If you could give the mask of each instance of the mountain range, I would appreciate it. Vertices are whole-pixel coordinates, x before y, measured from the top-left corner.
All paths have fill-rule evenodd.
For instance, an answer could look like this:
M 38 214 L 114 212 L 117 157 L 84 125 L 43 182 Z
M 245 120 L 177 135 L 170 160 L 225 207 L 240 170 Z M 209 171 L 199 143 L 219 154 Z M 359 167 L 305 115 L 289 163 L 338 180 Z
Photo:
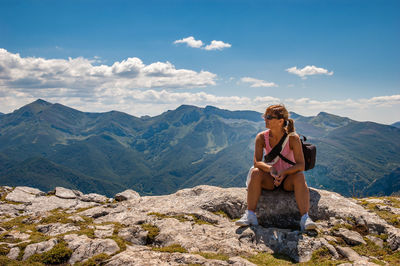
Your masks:
M 400 128 L 400 121 L 398 122 L 396 122 L 391 125 L 398 128 Z
M 88 113 L 79 111 L 60 104 L 38 100 L 11 113 L 0 116 L 0 184 L 12 186 L 23 185 L 35 187 L 45 191 L 57 186 L 78 189 L 85 193 L 93 192 L 110 195 L 130 187 L 144 195 L 169 194 L 179 189 L 204 184 L 226 187 L 243 186 L 249 168 L 252 164 L 255 135 L 265 129 L 261 113 L 250 111 L 229 111 L 210 106 L 203 108 L 185 105 L 153 117 L 137 117 L 115 111 L 103 113 Z M 317 146 L 317 164 L 315 168 L 305 173 L 309 186 L 335 191 L 347 196 L 386 195 L 400 193 L 400 128 L 369 122 L 360 122 L 322 112 L 315 116 L 307 117 L 291 112 L 297 132 L 307 136 L 309 141 Z

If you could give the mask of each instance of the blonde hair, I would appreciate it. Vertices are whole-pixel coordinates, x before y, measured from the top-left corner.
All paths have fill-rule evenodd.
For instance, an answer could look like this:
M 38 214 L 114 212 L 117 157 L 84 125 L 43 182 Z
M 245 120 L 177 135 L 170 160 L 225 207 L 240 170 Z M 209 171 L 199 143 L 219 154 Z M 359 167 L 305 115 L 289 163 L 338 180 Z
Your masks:
M 291 133 L 295 131 L 294 123 L 293 119 L 289 118 L 289 113 L 286 108 L 283 104 L 279 104 L 275 105 L 272 105 L 267 108 L 263 116 L 264 117 L 268 114 L 272 115 L 278 118 L 279 119 L 284 119 L 284 121 L 283 125 L 284 129 L 287 133 Z

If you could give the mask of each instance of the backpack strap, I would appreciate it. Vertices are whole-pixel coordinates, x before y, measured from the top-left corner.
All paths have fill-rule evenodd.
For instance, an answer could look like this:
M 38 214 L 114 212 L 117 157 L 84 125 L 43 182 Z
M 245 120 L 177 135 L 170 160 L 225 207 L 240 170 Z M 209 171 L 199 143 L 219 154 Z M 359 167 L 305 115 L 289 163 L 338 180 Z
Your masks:
M 290 134 L 284 133 L 284 134 L 277 145 L 275 145 L 271 151 L 266 155 L 264 157 L 264 161 L 267 163 L 271 165 L 276 163 L 277 162 L 279 158 L 282 158 L 285 162 L 289 161 L 294 164 L 295 164 L 286 158 L 281 155 L 281 153 L 283 149 L 286 145 L 289 140 L 290 135 L 291 136 L 293 136 L 297 133 L 294 132 L 288 133 Z
M 285 133 L 280 140 L 272 149 L 269 153 L 264 156 L 264 158 L 265 162 L 269 164 L 273 164 L 277 161 L 278 157 L 279 154 L 281 153 L 284 142 L 286 145 L 287 139 L 287 133 Z
M 289 164 L 294 165 L 295 165 L 295 162 L 292 161 L 283 156 L 280 152 L 278 156 L 284 161 Z M 290 136 L 295 136 L 296 133 L 295 132 L 291 132 L 288 136 L 289 137 L 287 138 L 288 140 Z M 303 135 L 299 135 L 303 137 L 304 141 L 306 141 L 306 137 Z M 301 140 L 302 145 L 303 144 L 303 140 Z

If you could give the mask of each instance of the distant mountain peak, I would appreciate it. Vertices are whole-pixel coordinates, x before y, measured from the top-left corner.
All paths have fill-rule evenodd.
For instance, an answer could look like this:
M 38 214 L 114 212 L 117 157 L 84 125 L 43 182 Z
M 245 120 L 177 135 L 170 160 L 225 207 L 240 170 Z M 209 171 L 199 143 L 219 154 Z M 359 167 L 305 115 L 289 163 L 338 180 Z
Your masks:
M 400 128 L 400 121 L 394 123 L 390 126 L 393 126 L 399 128 Z
M 48 105 L 52 105 L 51 103 L 39 98 L 40 99 L 38 99 L 35 101 L 30 104 Z

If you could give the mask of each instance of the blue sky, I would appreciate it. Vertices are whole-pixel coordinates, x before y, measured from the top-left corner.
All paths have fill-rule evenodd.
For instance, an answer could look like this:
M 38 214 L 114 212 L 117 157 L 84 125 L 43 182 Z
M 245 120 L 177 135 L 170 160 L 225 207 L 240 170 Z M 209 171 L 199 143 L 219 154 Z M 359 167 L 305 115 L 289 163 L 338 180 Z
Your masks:
M 400 120 L 400 1 L 371 1 L 298 1 L 199 1 L 118 1 L 70 1 L 32 1 L 0 0 L 0 112 L 7 113 L 38 98 L 61 103 L 83 111 L 99 112 L 118 110 L 138 116 L 155 115 L 183 104 L 202 106 L 211 105 L 232 110 L 250 109 L 262 112 L 268 104 L 283 103 L 291 110 L 303 115 L 314 115 L 323 111 L 363 121 L 367 120 L 383 123 L 392 123 Z

